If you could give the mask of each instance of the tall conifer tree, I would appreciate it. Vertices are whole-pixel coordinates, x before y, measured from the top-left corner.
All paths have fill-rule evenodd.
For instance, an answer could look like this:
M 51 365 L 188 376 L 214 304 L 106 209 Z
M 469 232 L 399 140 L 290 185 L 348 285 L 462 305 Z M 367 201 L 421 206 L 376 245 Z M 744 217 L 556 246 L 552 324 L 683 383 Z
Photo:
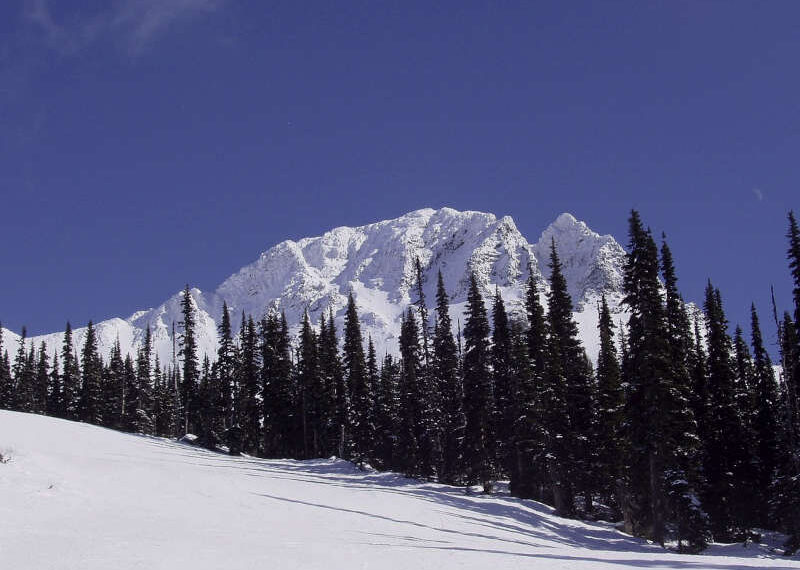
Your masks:
M 7 351 L 3 348 L 3 332 L 2 323 L 0 323 L 0 409 L 11 409 L 12 405 L 13 389 L 11 370 L 9 364 Z
M 514 427 L 520 413 L 519 405 L 517 379 L 514 373 L 510 324 L 503 300 L 498 288 L 496 289 L 492 307 L 492 317 L 493 323 L 492 332 L 491 363 L 494 392 L 494 425 L 493 429 L 495 436 L 494 448 L 498 468 L 511 479 L 518 479 Z
M 181 405 L 183 416 L 183 428 L 186 432 L 190 432 L 194 429 L 197 417 L 197 404 L 196 399 L 199 377 L 199 365 L 195 326 L 195 308 L 188 283 L 182 293 L 181 306 L 183 320 L 179 323 L 182 330 L 179 341 L 180 348 L 179 355 L 182 359 L 182 382 L 180 386 Z
M 459 368 L 457 348 L 452 332 L 452 324 L 449 314 L 449 302 L 441 272 L 439 272 L 437 278 L 436 311 L 436 319 L 434 328 L 431 370 L 441 396 L 441 413 L 442 461 L 439 477 L 442 482 L 453 484 L 459 482 L 462 470 L 462 447 L 464 435 L 465 421 L 463 410 L 463 388 Z
M 554 382 L 563 382 L 566 414 L 564 430 L 565 439 L 560 450 L 565 477 L 562 481 L 562 487 L 569 497 L 572 489 L 583 496 L 586 511 L 591 510 L 593 481 L 591 477 L 593 458 L 593 451 L 590 442 L 595 422 L 595 389 L 592 376 L 591 366 L 578 338 L 578 328 L 572 317 L 573 307 L 554 241 L 552 241 L 550 260 L 551 273 L 548 300 L 548 318 L 550 329 L 549 347 L 552 364 Z M 564 515 L 572 514 L 572 505 L 566 502 Z
M 89 321 L 82 351 L 81 369 L 82 369 L 80 397 L 78 403 L 78 414 L 80 420 L 87 423 L 100 424 L 102 420 L 100 402 L 102 375 L 102 363 L 98 351 L 96 335 L 93 323 Z
M 59 415 L 64 418 L 73 420 L 78 419 L 77 407 L 80 388 L 80 373 L 78 361 L 75 355 L 74 348 L 72 342 L 72 331 L 70 322 L 67 322 L 65 329 L 62 347 L 61 358 L 63 371 L 61 380 L 62 390 L 62 408 Z
M 758 316 L 754 303 L 751 307 L 751 340 L 753 352 L 753 376 L 754 384 L 751 390 L 754 405 L 753 430 L 756 442 L 756 483 L 753 491 L 757 498 L 756 505 L 756 522 L 759 527 L 769 527 L 769 507 L 772 502 L 772 486 L 778 465 L 778 437 L 780 428 L 777 419 L 780 415 L 778 388 L 775 378 L 770 357 L 764 345 Z
M 619 439 L 624 418 L 624 394 L 622 389 L 619 359 L 615 341 L 615 328 L 605 295 L 602 295 L 598 324 L 600 344 L 596 372 L 598 391 L 597 458 L 597 470 L 596 474 L 602 499 L 611 504 L 615 501 L 616 483 L 621 473 L 621 464 L 622 452 Z
M 374 421 L 372 417 L 373 394 L 367 373 L 363 342 L 356 304 L 352 292 L 350 292 L 345 317 L 344 341 L 343 350 L 343 362 L 345 374 L 351 397 L 352 412 L 351 417 L 351 426 L 353 446 L 353 457 L 361 464 L 371 456 L 371 448 L 374 441 Z
M 467 318 L 464 329 L 464 340 L 465 344 L 463 366 L 464 388 L 465 435 L 463 450 L 467 484 L 482 484 L 485 492 L 490 492 L 494 476 L 493 453 L 494 442 L 493 423 L 493 388 L 491 383 L 489 334 L 490 330 L 487 312 L 474 272 L 470 272 L 467 302 Z
M 419 376 L 421 365 L 419 338 L 419 331 L 413 309 L 409 308 L 403 316 L 399 341 L 401 358 L 399 376 L 399 422 L 397 438 L 397 445 L 395 458 L 396 466 L 408 476 L 414 477 L 422 475 L 420 468 L 420 457 L 419 434 L 421 422 L 421 415 L 422 395 L 420 391 Z

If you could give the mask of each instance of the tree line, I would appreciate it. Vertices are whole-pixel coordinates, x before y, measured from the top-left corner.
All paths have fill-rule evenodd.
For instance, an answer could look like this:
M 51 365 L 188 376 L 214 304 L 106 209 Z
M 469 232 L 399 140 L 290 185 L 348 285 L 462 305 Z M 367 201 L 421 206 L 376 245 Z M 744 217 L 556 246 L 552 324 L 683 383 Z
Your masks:
M 793 283 L 794 313 L 774 314 L 782 374 L 776 378 L 754 305 L 748 337 L 739 326 L 731 337 L 719 289 L 708 283 L 702 312 L 692 312 L 680 295 L 672 253 L 662 235 L 660 247 L 635 210 L 630 215 L 623 302 L 629 321 L 615 323 L 605 297 L 598 303 L 600 351 L 594 368 L 581 344 L 555 241 L 551 245 L 549 286 L 542 304 L 544 285 L 530 272 L 525 289 L 525 315 L 509 314 L 497 289 L 488 310 L 474 274 L 470 274 L 464 327 L 453 334 L 448 295 L 440 272 L 432 315 L 424 295 L 421 263 L 416 261 L 415 301 L 402 315 L 398 355 L 378 356 L 371 338 L 364 342 L 354 296 L 349 294 L 341 342 L 331 310 L 314 327 L 307 312 L 293 344 L 285 316 L 272 311 L 258 321 L 243 314 L 239 333 L 234 333 L 226 303 L 219 326 L 219 348 L 213 361 L 198 353 L 194 305 L 188 287 L 184 290 L 177 351 L 171 363 L 161 363 L 153 353 L 150 327 L 135 358 L 122 354 L 118 340 L 106 363 L 99 356 L 94 325 L 89 322 L 83 347 L 74 347 L 68 322 L 61 351 L 49 357 L 44 347 L 27 346 L 24 328 L 13 366 L 0 338 L 0 408 L 50 415 L 135 432 L 175 438 L 191 432 L 202 446 L 258 456 L 303 459 L 335 455 L 365 465 L 456 485 L 481 485 L 487 493 L 498 479 L 508 479 L 511 494 L 551 504 L 561 516 L 621 520 L 627 532 L 659 542 L 676 541 L 680 551 L 700 551 L 711 539 L 721 542 L 753 539 L 755 529 L 778 529 L 788 534 L 787 554 L 800 549 L 800 233 L 794 214 L 789 212 L 788 257 Z

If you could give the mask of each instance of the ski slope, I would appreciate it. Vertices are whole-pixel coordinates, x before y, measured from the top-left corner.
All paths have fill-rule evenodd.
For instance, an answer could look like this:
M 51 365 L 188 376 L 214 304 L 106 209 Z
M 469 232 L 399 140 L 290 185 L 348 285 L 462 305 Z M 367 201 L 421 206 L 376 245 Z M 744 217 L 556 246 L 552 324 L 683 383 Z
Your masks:
M 496 569 L 556 569 L 685 568 L 718 570 L 760 567 L 800 568 L 800 561 L 775 555 L 766 545 L 715 545 L 703 556 L 677 555 L 619 533 L 608 526 L 560 519 L 542 504 L 500 496 L 466 496 L 464 489 L 404 479 L 398 475 L 359 471 L 347 462 L 336 460 L 295 461 L 234 458 L 160 439 L 119 433 L 102 428 L 45 417 L 0 411 L 0 452 L 9 461 L 0 464 L 0 568 L 7 569 L 251 569 Z

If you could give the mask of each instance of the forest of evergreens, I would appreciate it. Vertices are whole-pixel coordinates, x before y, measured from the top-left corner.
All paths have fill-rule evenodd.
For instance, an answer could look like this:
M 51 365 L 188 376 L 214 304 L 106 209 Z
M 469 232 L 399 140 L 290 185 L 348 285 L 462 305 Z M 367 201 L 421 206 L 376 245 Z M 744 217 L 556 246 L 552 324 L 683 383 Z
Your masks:
M 737 326 L 731 336 L 719 289 L 709 282 L 701 311 L 691 310 L 680 295 L 673 257 L 664 238 L 659 245 L 635 211 L 630 216 L 623 305 L 627 320 L 615 320 L 604 297 L 598 309 L 600 348 L 594 367 L 581 343 L 555 242 L 551 248 L 548 286 L 529 275 L 525 294 L 525 315 L 509 314 L 499 291 L 485 301 L 474 275 L 470 275 L 465 322 L 455 333 L 448 311 L 449 299 L 440 273 L 433 303 L 423 295 L 422 268 L 417 260 L 413 303 L 403 314 L 398 355 L 377 356 L 372 340 L 363 338 L 355 298 L 350 294 L 341 338 L 331 311 L 313 324 L 306 313 L 298 338 L 291 339 L 285 316 L 271 311 L 259 319 L 243 314 L 239 332 L 233 331 L 227 305 L 219 325 L 219 349 L 216 355 L 198 354 L 194 306 L 187 286 L 183 296 L 183 321 L 177 324 L 175 358 L 166 364 L 153 355 L 149 328 L 137 356 L 123 355 L 118 342 L 107 362 L 100 358 L 94 328 L 90 321 L 83 346 L 74 346 L 69 322 L 58 354 L 27 343 L 24 332 L 18 347 L 5 347 L 0 333 L 0 408 L 45 414 L 126 431 L 172 438 L 194 433 L 198 445 L 256 456 L 306 459 L 335 455 L 359 464 L 456 485 L 480 485 L 489 493 L 497 480 L 508 480 L 511 494 L 551 504 L 562 516 L 619 520 L 627 532 L 693 553 L 709 543 L 751 540 L 761 528 L 787 533 L 787 554 L 800 549 L 800 228 L 790 212 L 788 260 L 793 282 L 793 312 L 773 312 L 768 320 L 777 331 L 780 374 L 776 375 L 754 305 L 748 332 Z

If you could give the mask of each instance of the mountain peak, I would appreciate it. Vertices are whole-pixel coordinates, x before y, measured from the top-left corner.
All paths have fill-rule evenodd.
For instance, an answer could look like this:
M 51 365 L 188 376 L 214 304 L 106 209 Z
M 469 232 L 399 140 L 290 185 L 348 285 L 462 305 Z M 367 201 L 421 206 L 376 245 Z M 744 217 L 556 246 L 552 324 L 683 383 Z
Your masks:
M 271 309 L 285 312 L 289 326 L 296 330 L 306 310 L 316 324 L 321 314 L 332 310 L 341 331 L 348 293 L 353 291 L 363 324 L 363 333 L 372 336 L 378 351 L 396 352 L 402 312 L 416 300 L 416 259 L 422 265 L 423 293 L 430 303 L 435 298 L 437 275 L 441 271 L 450 301 L 453 323 L 463 316 L 470 273 L 474 273 L 486 298 L 499 289 L 511 314 L 524 316 L 524 290 L 529 266 L 536 272 L 548 274 L 550 238 L 555 239 L 575 306 L 579 311 L 595 294 L 621 291 L 624 250 L 609 236 L 599 236 L 571 214 L 560 214 L 534 246 L 521 234 L 511 216 L 498 217 L 490 213 L 445 207 L 417 209 L 395 218 L 354 227 L 340 226 L 314 237 L 283 241 L 261 253 L 256 260 L 229 277 L 213 292 L 190 291 L 197 313 L 199 351 L 213 357 L 217 349 L 217 324 L 221 317 L 223 301 L 228 305 L 235 330 L 243 312 L 259 319 Z M 181 319 L 182 290 L 154 309 L 135 312 L 128 320 L 113 319 L 100 326 L 99 349 L 106 358 L 118 336 L 125 352 L 135 354 L 149 325 L 153 336 L 154 349 L 163 363 L 172 361 L 174 333 Z M 45 341 L 50 350 L 60 348 L 62 332 L 31 339 L 37 343 Z M 588 319 L 581 334 L 596 335 L 594 320 Z M 85 330 L 74 330 L 76 347 L 83 342 Z M 593 341 L 586 343 L 591 353 Z

